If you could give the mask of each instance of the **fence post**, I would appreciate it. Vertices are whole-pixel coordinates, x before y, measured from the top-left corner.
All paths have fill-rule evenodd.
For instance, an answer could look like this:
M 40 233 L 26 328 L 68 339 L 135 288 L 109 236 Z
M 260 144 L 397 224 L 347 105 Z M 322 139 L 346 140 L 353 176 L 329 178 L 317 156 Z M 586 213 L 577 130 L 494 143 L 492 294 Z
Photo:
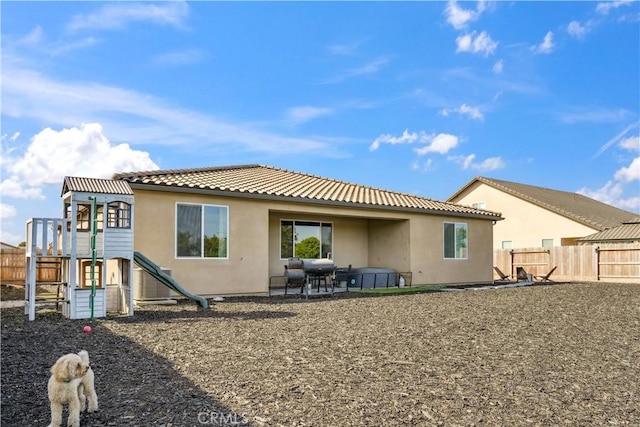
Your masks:
M 513 248 L 511 251 L 510 249 L 510 269 L 511 277 L 515 277 L 514 268 L 514 258 L 515 256 Z
M 595 258 L 596 262 L 595 271 L 596 269 L 596 280 L 599 281 L 600 279 L 600 250 L 599 246 L 596 246 L 595 250 L 596 256 Z

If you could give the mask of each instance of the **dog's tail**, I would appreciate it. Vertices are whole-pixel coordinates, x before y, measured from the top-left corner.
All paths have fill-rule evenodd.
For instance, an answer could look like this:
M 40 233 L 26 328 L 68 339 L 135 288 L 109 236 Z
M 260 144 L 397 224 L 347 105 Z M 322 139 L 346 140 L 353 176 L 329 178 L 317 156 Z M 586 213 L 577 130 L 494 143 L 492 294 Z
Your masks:
M 89 363 L 89 355 L 87 351 L 85 350 L 81 350 L 78 354 L 83 361 L 84 362 L 88 365 Z

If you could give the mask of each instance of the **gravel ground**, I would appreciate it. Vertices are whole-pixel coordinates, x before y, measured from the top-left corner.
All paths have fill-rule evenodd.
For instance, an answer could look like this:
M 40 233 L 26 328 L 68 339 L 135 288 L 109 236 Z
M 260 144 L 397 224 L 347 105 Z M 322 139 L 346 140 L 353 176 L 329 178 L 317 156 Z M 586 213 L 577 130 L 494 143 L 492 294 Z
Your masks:
M 273 426 L 616 426 L 639 426 L 640 416 L 640 285 L 618 284 L 567 284 L 506 289 L 377 297 L 344 296 L 306 301 L 297 299 L 233 298 L 214 304 L 210 310 L 200 310 L 191 302 L 137 309 L 136 316 L 95 320 L 92 334 L 81 333 L 87 321 L 67 320 L 56 314 L 39 314 L 35 322 L 27 322 L 22 309 L 2 309 L 1 416 L 2 426 L 45 426 L 50 421 L 47 394 L 48 369 L 60 355 L 85 349 L 90 353 L 100 405 L 99 413 L 82 415 L 82 426 L 171 426 L 234 425 Z

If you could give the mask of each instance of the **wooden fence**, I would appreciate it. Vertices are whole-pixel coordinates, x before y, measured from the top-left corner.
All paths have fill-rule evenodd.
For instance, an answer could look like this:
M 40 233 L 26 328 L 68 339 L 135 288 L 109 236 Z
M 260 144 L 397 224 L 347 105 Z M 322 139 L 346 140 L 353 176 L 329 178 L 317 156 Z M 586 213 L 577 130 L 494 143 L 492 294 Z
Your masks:
M 510 249 L 500 249 L 494 250 L 494 264 L 503 272 L 515 279 L 517 267 L 523 267 L 527 273 L 539 276 L 547 274 L 552 268 L 557 266 L 550 279 L 557 281 L 600 281 L 613 282 L 640 283 L 640 244 L 614 244 L 567 246 L 543 248 L 544 247 Z
M 0 249 L 0 283 L 5 284 L 24 285 L 26 276 L 26 261 L 24 248 L 16 249 Z M 49 258 L 46 257 L 37 259 L 39 260 L 36 271 L 36 282 L 59 282 L 61 273 L 59 265 L 59 258 L 53 257 Z
M 567 246 L 543 248 L 494 249 L 494 264 L 503 272 L 515 279 L 517 266 L 524 268 L 527 273 L 540 276 L 547 274 L 553 267 L 558 266 L 550 278 L 556 281 L 596 281 L 640 283 L 640 244 L 618 244 Z M 23 248 L 17 249 L 1 249 L 0 254 L 0 283 L 5 284 L 21 285 L 25 284 L 26 266 L 25 252 Z M 36 280 L 40 282 L 60 282 L 59 258 L 39 258 Z

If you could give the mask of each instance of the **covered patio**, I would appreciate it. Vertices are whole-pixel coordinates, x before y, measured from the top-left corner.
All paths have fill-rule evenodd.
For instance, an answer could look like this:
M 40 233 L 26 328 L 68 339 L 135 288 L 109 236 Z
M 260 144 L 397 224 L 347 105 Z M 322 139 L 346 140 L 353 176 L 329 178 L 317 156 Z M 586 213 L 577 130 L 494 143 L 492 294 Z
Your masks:
M 303 268 L 293 269 L 288 266 L 297 266 L 299 260 L 291 259 L 285 269 L 285 274 L 280 276 L 271 276 L 269 282 L 269 296 L 295 295 L 306 298 L 318 296 L 330 296 L 334 294 L 358 290 L 397 287 L 412 287 L 412 272 L 399 272 L 393 269 L 373 268 L 334 267 L 319 274 L 310 271 L 306 272 Z M 319 260 L 330 262 L 332 260 Z

